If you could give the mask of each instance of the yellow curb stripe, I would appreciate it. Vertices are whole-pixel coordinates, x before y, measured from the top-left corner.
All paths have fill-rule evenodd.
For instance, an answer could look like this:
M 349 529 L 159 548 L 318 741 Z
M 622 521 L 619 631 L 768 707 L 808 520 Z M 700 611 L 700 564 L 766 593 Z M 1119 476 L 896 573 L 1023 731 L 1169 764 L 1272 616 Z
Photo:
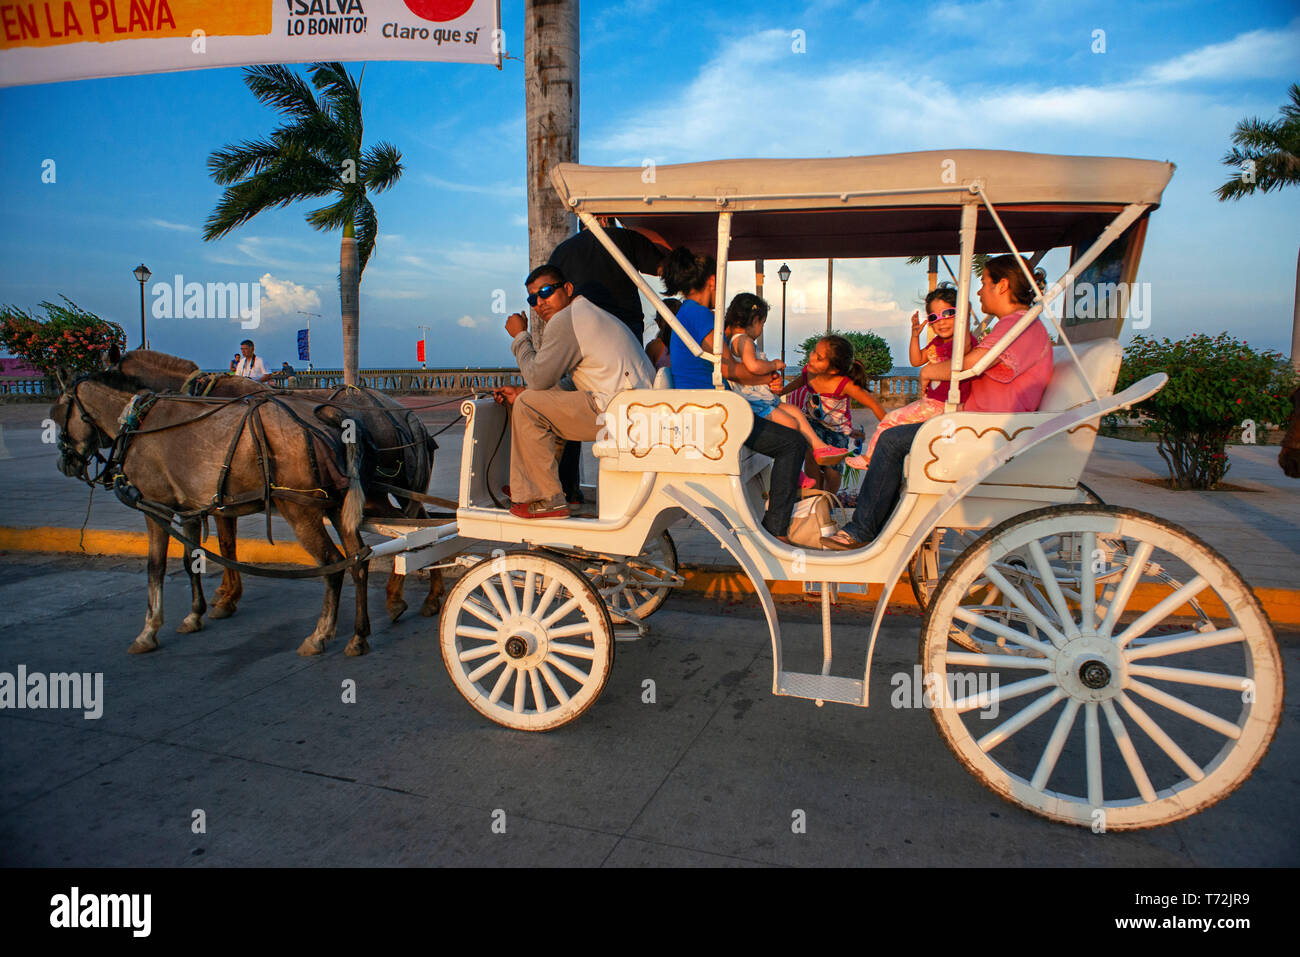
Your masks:
M 54 552 L 94 555 L 118 555 L 146 557 L 148 553 L 148 538 L 144 532 L 87 529 L 83 540 L 79 529 L 49 527 L 23 528 L 0 527 L 0 550 Z M 317 564 L 295 540 L 272 545 L 264 540 L 239 538 L 237 542 L 239 560 L 243 562 L 288 564 L 312 566 Z M 169 537 L 168 558 L 183 558 L 183 545 Z M 204 547 L 213 552 L 217 551 L 215 535 L 210 535 Z
M 100 555 L 148 556 L 147 537 L 145 533 L 87 529 L 84 538 L 84 551 L 80 546 L 81 534 L 78 529 L 49 527 L 23 528 L 0 527 L 0 551 L 26 551 Z M 686 589 L 713 598 L 736 600 L 754 592 L 747 577 L 739 571 L 715 571 L 685 567 Z M 264 540 L 240 538 L 236 541 L 241 562 L 311 566 L 317 564 L 295 540 L 271 545 Z M 1300 589 L 1254 588 L 1254 593 L 1274 625 L 1300 626 Z M 1129 603 L 1130 611 L 1146 611 L 1167 594 L 1167 590 L 1152 583 L 1137 586 Z M 908 582 L 896 584 L 891 596 L 890 606 L 918 609 L 917 603 Z M 774 596 L 795 598 L 805 595 L 801 582 L 775 581 L 767 583 Z M 871 585 L 867 594 L 841 593 L 842 600 L 873 601 L 879 598 L 880 585 Z M 1224 609 L 1217 600 L 1208 597 L 1201 603 L 1209 615 L 1223 615 Z M 181 544 L 169 538 L 169 558 L 182 558 Z M 216 551 L 215 536 L 210 536 L 206 548 Z M 1189 609 L 1185 606 L 1179 611 L 1188 615 Z

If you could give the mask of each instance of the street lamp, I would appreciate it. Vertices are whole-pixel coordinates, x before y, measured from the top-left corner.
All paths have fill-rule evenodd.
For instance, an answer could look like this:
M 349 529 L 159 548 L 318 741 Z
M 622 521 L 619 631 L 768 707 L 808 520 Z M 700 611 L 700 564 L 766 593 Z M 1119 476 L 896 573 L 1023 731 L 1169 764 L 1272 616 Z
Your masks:
M 147 348 L 147 343 L 145 337 L 145 285 L 152 275 L 150 270 L 142 263 L 132 272 L 140 284 L 140 310 L 141 332 L 141 341 L 140 348 Z
M 791 275 L 791 271 L 787 264 L 783 264 L 778 273 L 778 275 L 782 283 L 782 323 L 781 346 L 781 358 L 783 362 L 785 358 L 786 305 L 786 285 Z

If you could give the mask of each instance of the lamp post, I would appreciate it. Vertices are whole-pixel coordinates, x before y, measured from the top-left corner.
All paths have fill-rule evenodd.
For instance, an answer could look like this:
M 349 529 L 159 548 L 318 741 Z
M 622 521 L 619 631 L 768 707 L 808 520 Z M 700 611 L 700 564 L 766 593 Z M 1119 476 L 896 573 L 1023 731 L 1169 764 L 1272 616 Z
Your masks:
M 145 285 L 152 275 L 150 270 L 142 263 L 132 272 L 140 284 L 140 306 L 141 340 L 140 348 L 147 348 L 147 342 L 145 336 Z
M 782 323 L 781 346 L 781 358 L 783 362 L 785 361 L 786 319 L 786 285 L 791 275 L 791 271 L 787 264 L 783 264 L 778 273 L 778 275 L 782 283 Z

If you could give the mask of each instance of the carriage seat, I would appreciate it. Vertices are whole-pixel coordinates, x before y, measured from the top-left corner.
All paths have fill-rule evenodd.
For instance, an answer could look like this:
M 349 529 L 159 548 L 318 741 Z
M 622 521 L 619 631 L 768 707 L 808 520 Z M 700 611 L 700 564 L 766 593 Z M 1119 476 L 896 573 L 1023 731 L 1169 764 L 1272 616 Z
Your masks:
M 722 390 L 649 389 L 621 391 L 611 401 L 605 412 L 604 424 L 593 449 L 602 471 L 675 472 L 698 474 L 741 474 L 742 445 L 752 429 L 754 415 L 748 403 L 736 393 Z
M 1036 413 L 945 413 L 925 422 L 915 438 L 905 467 L 908 491 L 935 494 L 945 491 L 1016 436 L 1090 399 L 1084 379 L 1063 345 L 1053 349 L 1053 374 Z M 1097 434 L 1097 422 L 1084 422 L 1014 458 L 974 489 L 973 495 L 1044 497 L 1075 488 L 1090 456 Z M 1074 346 L 1087 379 L 1099 396 L 1113 393 L 1123 351 L 1116 339 L 1104 338 Z

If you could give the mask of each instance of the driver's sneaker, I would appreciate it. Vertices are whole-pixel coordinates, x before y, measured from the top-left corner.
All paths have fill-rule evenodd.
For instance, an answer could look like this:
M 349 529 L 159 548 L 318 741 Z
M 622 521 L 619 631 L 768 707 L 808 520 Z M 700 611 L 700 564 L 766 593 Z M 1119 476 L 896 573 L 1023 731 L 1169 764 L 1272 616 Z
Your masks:
M 514 516 L 526 519 L 539 519 L 568 518 L 570 514 L 569 505 L 561 498 L 553 502 L 511 503 L 510 512 Z

